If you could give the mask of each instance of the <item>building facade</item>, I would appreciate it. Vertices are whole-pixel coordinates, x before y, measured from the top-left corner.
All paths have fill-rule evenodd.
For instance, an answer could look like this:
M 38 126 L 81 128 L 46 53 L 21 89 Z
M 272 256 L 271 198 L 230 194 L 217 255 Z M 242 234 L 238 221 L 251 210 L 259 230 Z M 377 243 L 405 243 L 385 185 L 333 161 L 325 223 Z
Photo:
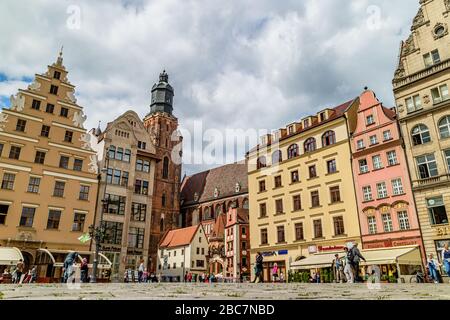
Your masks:
M 0 176 L 2 180 L 0 195 L 0 245 L 10 247 L 17 247 L 22 251 L 27 269 L 33 264 L 38 264 L 39 278 L 59 278 L 61 274 L 61 266 L 65 256 L 71 249 L 83 255 L 90 256 L 89 243 L 82 243 L 78 238 L 89 230 L 89 226 L 93 224 L 98 182 L 96 153 L 91 149 L 89 137 L 83 125 L 86 118 L 74 95 L 75 86 L 70 83 L 67 78 L 68 72 L 63 64 L 62 52 L 55 63 L 49 66 L 45 74 L 36 74 L 34 81 L 27 89 L 20 89 L 16 95 L 11 97 L 11 106 L 0 113 Z
M 440 256 L 441 251 L 445 243 L 450 243 L 450 229 L 448 217 L 450 210 L 450 97 L 448 91 L 450 84 L 450 52 L 448 28 L 450 21 L 450 2 L 446 0 L 421 0 L 419 10 L 413 21 L 409 38 L 401 44 L 398 67 L 394 75 L 393 84 L 397 113 L 404 142 L 421 229 L 426 253 Z
M 224 276 L 230 277 L 237 281 L 244 280 L 250 280 L 250 237 L 249 214 L 248 209 L 236 208 L 230 208 L 227 214 L 225 230 L 224 234 L 225 238 L 226 271 Z
M 167 231 L 162 238 L 158 248 L 158 273 L 161 277 L 162 281 L 177 282 L 183 282 L 185 273 L 191 273 L 193 276 L 193 281 L 197 281 L 199 276 L 207 272 L 207 266 L 206 257 L 208 249 L 208 240 L 204 232 L 202 225 L 198 225 L 185 228 L 171 230 Z
M 112 122 L 108 123 L 104 133 L 98 129 L 93 131 L 98 143 L 93 147 L 98 151 L 99 165 L 103 172 L 99 192 L 96 219 L 96 225 L 102 225 L 106 232 L 105 238 L 102 244 L 102 253 L 106 255 L 113 264 L 111 278 L 120 280 L 126 268 L 137 269 L 142 259 L 147 268 L 151 269 L 149 257 L 150 253 L 151 214 L 152 210 L 156 164 L 159 160 L 156 156 L 156 152 L 151 135 L 147 131 L 138 115 L 133 111 L 127 111 Z
M 251 260 L 253 266 L 257 252 L 261 252 L 264 257 L 264 277 L 266 281 L 271 279 L 270 270 L 276 261 L 279 271 L 287 275 L 291 263 L 304 258 L 314 253 L 342 249 L 347 242 L 361 242 L 354 185 L 352 177 L 351 154 L 349 135 L 355 129 L 350 126 L 355 122 L 359 98 L 336 107 L 320 111 L 317 115 L 305 117 L 300 123 L 293 123 L 271 135 L 263 137 L 262 142 L 247 154 L 248 166 L 250 217 L 251 232 L 250 234 Z
M 367 90 L 361 94 L 359 101 L 357 122 L 351 138 L 352 158 L 357 201 L 363 248 L 368 249 L 414 245 L 419 245 L 423 248 L 417 214 L 403 145 L 396 119 L 395 111 L 384 107 L 378 100 L 373 91 Z
M 150 270 L 155 271 L 157 263 L 157 245 L 165 231 L 181 226 L 180 215 L 180 198 L 179 200 L 181 177 L 182 137 L 178 132 L 178 120 L 173 114 L 173 103 L 174 91 L 172 87 L 168 82 L 168 74 L 164 71 L 160 75 L 158 83 L 154 84 L 151 91 L 151 98 L 150 111 L 143 120 L 147 131 L 152 135 L 157 157 L 161 159 L 156 165 L 154 184 L 153 202 L 152 209 L 152 221 L 150 239 L 150 247 L 151 257 Z

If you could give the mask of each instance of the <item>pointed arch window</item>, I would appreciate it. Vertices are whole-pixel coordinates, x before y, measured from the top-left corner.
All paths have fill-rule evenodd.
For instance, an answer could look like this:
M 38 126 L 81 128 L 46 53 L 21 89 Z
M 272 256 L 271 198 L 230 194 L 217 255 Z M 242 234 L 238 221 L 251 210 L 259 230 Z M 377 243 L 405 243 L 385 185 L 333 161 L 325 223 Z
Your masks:
M 311 137 L 306 140 L 304 144 L 304 149 L 305 153 L 308 152 L 312 152 L 316 150 L 316 139 Z
M 322 137 L 322 147 L 324 147 L 335 144 L 336 143 L 336 139 L 335 132 L 331 130 L 326 132 L 325 132 Z
M 275 151 L 272 155 L 272 164 L 277 164 L 282 162 L 282 154 L 280 150 Z
M 161 218 L 160 221 L 160 232 L 163 232 L 164 230 L 164 218 Z
M 288 159 L 291 159 L 298 156 L 299 154 L 299 148 L 297 144 L 293 144 L 288 147 Z
M 163 174 L 163 179 L 168 179 L 169 175 L 169 161 L 168 157 L 164 157 L 163 162 L 163 169 L 162 176 Z

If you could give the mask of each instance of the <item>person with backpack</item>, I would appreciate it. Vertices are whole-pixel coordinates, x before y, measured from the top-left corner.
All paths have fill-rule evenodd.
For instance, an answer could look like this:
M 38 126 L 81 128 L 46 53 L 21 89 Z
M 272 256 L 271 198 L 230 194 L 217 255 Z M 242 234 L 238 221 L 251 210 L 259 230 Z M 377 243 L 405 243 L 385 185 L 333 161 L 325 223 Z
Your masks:
M 349 283 L 353 283 L 354 281 L 354 276 L 352 263 L 353 259 L 352 255 L 351 250 L 348 249 L 348 247 L 344 247 L 345 255 L 345 262 L 344 273 L 348 284 Z

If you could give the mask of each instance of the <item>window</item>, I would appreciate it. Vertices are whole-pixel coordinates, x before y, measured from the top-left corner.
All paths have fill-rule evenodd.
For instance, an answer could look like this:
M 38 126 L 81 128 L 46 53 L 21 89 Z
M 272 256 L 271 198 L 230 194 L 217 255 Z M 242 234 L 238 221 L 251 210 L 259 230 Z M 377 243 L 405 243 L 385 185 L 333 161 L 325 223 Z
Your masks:
M 47 223 L 47 229 L 58 229 L 61 216 L 61 211 L 57 210 L 49 210 L 48 218 Z
M 11 146 L 9 156 L 10 159 L 13 159 L 18 160 L 20 156 L 21 148 L 22 147 L 15 146 Z
M 104 212 L 109 214 L 124 215 L 125 213 L 126 202 L 126 198 L 127 197 L 110 194 L 105 194 L 105 199 Z
M 282 181 L 281 176 L 277 176 L 274 178 L 274 182 L 275 188 L 283 187 L 282 186 Z
M 131 212 L 132 212 L 131 219 L 135 221 L 145 221 L 146 218 L 147 206 L 146 204 L 138 203 L 133 203 L 135 202 L 132 203 Z
M 294 170 L 296 171 L 292 171 L 291 174 L 291 183 L 294 183 L 299 182 L 299 177 L 298 170 Z
M 142 172 L 147 172 L 147 174 L 150 170 L 150 162 L 148 160 L 138 159 L 136 161 L 136 170 Z
M 258 156 L 257 163 L 257 169 L 260 169 L 266 167 L 266 158 L 263 156 L 259 157 Z
M 144 240 L 144 233 L 145 229 L 143 228 L 137 228 L 131 227 L 130 229 L 129 227 L 128 240 L 128 246 L 134 248 L 143 248 Z
M 378 143 L 377 136 L 375 135 L 373 135 L 369 137 L 370 143 L 370 145 L 376 145 Z
M 315 138 L 309 138 L 305 141 L 304 146 L 304 151 L 305 153 L 310 152 L 312 152 L 316 150 L 316 142 Z
M 119 185 L 126 187 L 128 186 L 129 176 L 129 172 L 123 171 L 122 170 L 122 175 L 121 184 Z
M 322 137 L 322 146 L 324 147 L 335 144 L 336 143 L 336 139 L 335 132 L 333 131 L 328 131 L 324 133 Z
M 0 205 L 0 225 L 5 225 L 6 221 L 6 217 L 9 209 L 9 205 L 1 204 Z
M 265 203 L 261 203 L 259 206 L 260 210 L 260 217 L 262 218 L 267 217 L 267 207 Z
M 30 229 L 33 225 L 34 217 L 36 208 L 27 207 L 23 207 L 19 225 L 25 227 L 30 227 Z
M 323 236 L 322 228 L 322 224 L 320 219 L 315 219 L 317 220 L 313 220 L 314 236 L 314 238 L 322 238 Z
M 138 148 L 141 149 L 145 150 L 146 148 L 146 142 L 138 141 Z
M 310 179 L 313 178 L 317 177 L 316 166 L 314 165 L 310 166 L 309 167 L 309 177 Z
M 318 207 L 320 206 L 319 191 L 315 190 L 317 191 L 312 191 L 311 194 L 311 207 Z
M 120 185 L 121 171 L 116 169 L 114 169 L 114 174 L 112 184 L 119 185 Z
M 261 180 L 260 182 L 259 180 L 259 192 L 263 192 L 267 190 L 266 189 L 265 180 Z
M 275 151 L 272 155 L 272 165 L 277 164 L 282 162 L 282 154 L 280 150 Z
M 61 156 L 60 158 L 59 167 L 62 168 L 68 169 L 69 165 L 69 157 L 65 156 Z
M 58 197 L 62 197 L 64 196 L 65 182 L 61 181 L 55 181 L 53 196 Z
M 304 121 L 303 119 L 303 124 L 304 128 L 308 128 L 310 126 L 310 122 L 309 119 L 305 119 Z
M 45 152 L 37 151 L 36 150 L 35 158 L 34 162 L 38 164 L 44 164 L 46 154 Z
M 441 86 L 431 89 L 431 94 L 433 99 L 433 103 L 436 104 L 440 103 L 440 102 L 448 100 L 449 98 L 448 86 L 446 85 L 441 85 Z
M 303 223 L 296 223 L 295 226 L 295 240 L 298 241 L 304 240 L 304 236 Z
M 374 116 L 372 115 L 368 115 L 366 118 L 366 125 L 371 125 L 375 123 Z
M 401 178 L 399 178 L 391 181 L 392 185 L 393 194 L 395 195 L 399 195 L 404 194 L 404 192 Z
M 196 254 L 199 255 L 200 253 L 200 249 L 198 246 L 196 249 Z
M 382 218 L 383 224 L 384 232 L 391 232 L 393 231 L 393 227 L 391 215 L 390 213 L 384 213 L 386 214 L 382 214 Z
M 196 267 L 203 268 L 204 266 L 204 260 L 196 260 Z
M 383 166 L 382 162 L 381 157 L 380 155 L 377 155 L 372 157 L 373 165 L 374 170 L 381 169 L 383 168 Z
M 41 131 L 40 135 L 43 137 L 47 137 L 48 138 L 49 136 L 50 126 L 42 125 Z
M 291 125 L 289 126 L 288 127 L 288 134 L 290 135 L 294 133 L 294 127 L 295 126 Z
M 283 203 L 282 199 L 277 199 L 276 201 L 275 199 L 276 210 L 276 214 L 282 214 L 283 212 Z
M 84 227 L 86 215 L 82 213 L 77 213 L 77 211 L 74 215 L 74 219 L 72 227 L 72 231 L 82 232 L 84 229 Z
M 122 237 L 123 223 L 117 222 L 107 221 L 103 221 L 102 227 L 106 230 L 106 233 L 103 242 L 104 243 L 117 245 L 121 245 L 122 243 Z
M 66 131 L 65 133 L 64 142 L 67 142 L 71 143 L 72 141 L 73 136 L 73 132 L 71 131 Z
M 128 162 L 128 164 L 131 160 L 131 150 L 129 149 L 125 149 L 124 156 L 123 155 L 123 160 L 124 162 Z
M 75 159 L 74 161 L 73 170 L 76 171 L 82 171 L 83 164 L 83 160 L 81 159 Z
M 267 229 L 261 229 L 260 233 L 261 239 L 261 245 L 265 245 L 268 244 L 268 236 Z
M 334 159 L 327 161 L 327 170 L 328 174 L 336 173 L 337 171 L 336 160 Z
M 285 233 L 284 226 L 277 226 L 277 237 L 278 243 L 282 243 L 285 242 Z
M 430 67 L 434 65 L 435 64 L 440 63 L 440 56 L 438 51 L 437 49 L 432 51 L 431 52 L 424 55 L 423 56 L 425 67 Z
M 427 206 L 429 214 L 431 224 L 434 225 L 447 224 L 448 222 L 448 217 L 446 211 L 446 210 L 442 196 L 440 197 L 431 198 L 427 199 Z
M 54 85 L 51 85 L 50 89 L 50 93 L 56 95 L 57 95 L 58 91 L 58 87 Z
M 431 141 L 431 139 L 428 127 L 422 124 L 418 124 L 420 125 L 415 126 L 412 131 L 412 136 L 413 144 L 414 146 L 419 145 L 421 145 L 427 143 Z
M 410 226 L 407 212 L 405 211 L 401 211 L 397 213 L 398 217 L 398 219 L 400 230 L 409 230 L 410 228 Z
M 88 200 L 89 196 L 89 193 L 90 187 L 85 185 L 80 185 L 79 200 Z
M 419 175 L 420 179 L 425 179 L 437 176 L 438 175 L 438 171 L 436 162 L 434 154 L 428 154 L 430 155 L 419 156 L 421 157 L 416 157 L 416 162 L 418 167 Z
M 54 105 L 52 104 L 47 104 L 46 107 L 46 112 L 49 113 L 53 114 L 54 110 Z
M 449 138 L 450 136 L 450 116 L 447 116 L 445 117 L 439 121 L 439 130 L 441 139 Z
M 61 107 L 60 114 L 60 116 L 65 117 L 66 117 L 67 119 L 68 115 L 69 110 L 67 108 L 63 107 Z
M 107 184 L 112 184 L 113 174 L 113 170 L 112 168 L 108 168 L 107 171 L 106 180 Z
M 364 201 L 371 201 L 372 199 L 372 191 L 371 186 L 367 186 L 363 187 L 363 195 Z
M 41 178 L 37 177 L 30 177 L 28 186 L 27 191 L 28 192 L 33 193 L 37 193 L 39 192 L 39 188 L 41 180 Z
M 293 198 L 293 211 L 297 211 L 301 210 L 301 196 L 299 195 L 294 195 Z
M 421 100 L 420 95 L 417 95 L 406 99 L 406 105 L 408 113 L 411 113 L 422 109 Z
M 380 199 L 387 198 L 388 196 L 386 185 L 385 181 L 380 183 L 377 183 L 377 195 L 378 199 Z
M 344 221 L 342 216 L 338 216 L 340 217 L 334 217 L 333 220 L 334 230 L 335 236 L 344 235 L 345 233 L 344 225 Z
M 364 142 L 365 141 L 361 139 L 357 141 L 357 148 L 358 150 L 366 148 L 365 147 Z
M 396 151 L 391 151 L 387 152 L 388 165 L 391 166 L 398 164 L 397 155 L 396 156 Z
M 123 148 L 119 147 L 118 147 L 115 155 L 115 159 L 118 160 L 122 161 L 123 157 Z
M 291 159 L 298 156 L 299 154 L 299 148 L 297 144 L 293 144 L 288 147 L 288 159 Z
M 135 184 L 135 192 L 136 194 L 147 195 L 148 193 L 148 188 L 149 186 L 148 181 L 136 179 Z
M 1 157 L 4 146 L 1 142 L 0 144 L 0 155 Z
M 5 172 L 3 176 L 3 178 L 1 188 L 4 189 L 9 190 L 13 190 L 14 186 L 15 176 L 15 174 Z
M 52 76 L 56 79 L 60 79 L 61 74 L 62 73 L 58 71 L 54 71 L 54 76 Z
M 161 201 L 162 207 L 165 207 L 166 205 L 166 195 L 164 194 L 163 193 Z
M 369 172 L 369 169 L 368 164 L 366 159 L 361 159 L 363 160 L 359 160 L 359 166 L 360 172 L 361 174 Z
M 26 125 L 26 121 L 21 119 L 18 119 L 16 125 L 16 131 L 24 132 L 25 130 Z
M 115 155 L 116 147 L 114 145 L 110 145 L 108 149 L 108 154 L 110 159 L 115 159 Z
M 339 186 L 332 186 L 334 187 L 330 187 L 330 195 L 331 203 L 334 203 L 341 202 L 340 191 L 340 190 Z
M 168 179 L 169 177 L 169 161 L 168 157 L 164 157 L 163 164 L 163 171 L 162 173 L 163 179 Z
M 450 174 L 450 150 L 445 150 L 447 151 L 444 151 L 447 164 L 448 171 Z
M 370 216 L 366 219 L 368 219 L 368 228 L 369 234 L 376 234 L 377 232 L 377 228 L 376 217 L 374 216 Z
M 33 99 L 32 104 L 32 109 L 39 110 L 40 110 L 40 107 L 41 101 Z
M 384 141 L 387 141 L 392 139 L 392 135 L 390 130 L 387 130 L 383 132 L 383 137 Z

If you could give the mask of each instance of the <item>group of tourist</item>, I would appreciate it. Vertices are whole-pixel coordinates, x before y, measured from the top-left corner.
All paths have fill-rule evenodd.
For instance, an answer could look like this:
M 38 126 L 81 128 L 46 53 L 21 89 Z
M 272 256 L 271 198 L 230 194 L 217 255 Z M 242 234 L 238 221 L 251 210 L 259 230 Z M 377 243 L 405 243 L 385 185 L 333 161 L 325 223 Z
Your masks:
M 445 244 L 443 249 L 441 259 L 442 257 L 443 264 L 442 264 L 436 259 L 435 259 L 433 254 L 429 254 L 427 261 L 427 273 L 431 281 L 435 283 L 441 283 L 443 282 L 442 277 L 439 270 L 439 267 L 443 266 L 444 270 L 447 274 L 447 275 L 450 279 L 450 254 L 449 245 Z
M 24 272 L 25 268 L 25 264 L 21 258 L 16 265 L 10 268 L 11 269 L 5 268 L 5 269 L 0 277 L 0 283 L 5 283 L 10 281 L 15 284 L 32 283 L 36 282 L 37 278 L 37 268 L 38 267 L 34 266 L 26 272 Z

